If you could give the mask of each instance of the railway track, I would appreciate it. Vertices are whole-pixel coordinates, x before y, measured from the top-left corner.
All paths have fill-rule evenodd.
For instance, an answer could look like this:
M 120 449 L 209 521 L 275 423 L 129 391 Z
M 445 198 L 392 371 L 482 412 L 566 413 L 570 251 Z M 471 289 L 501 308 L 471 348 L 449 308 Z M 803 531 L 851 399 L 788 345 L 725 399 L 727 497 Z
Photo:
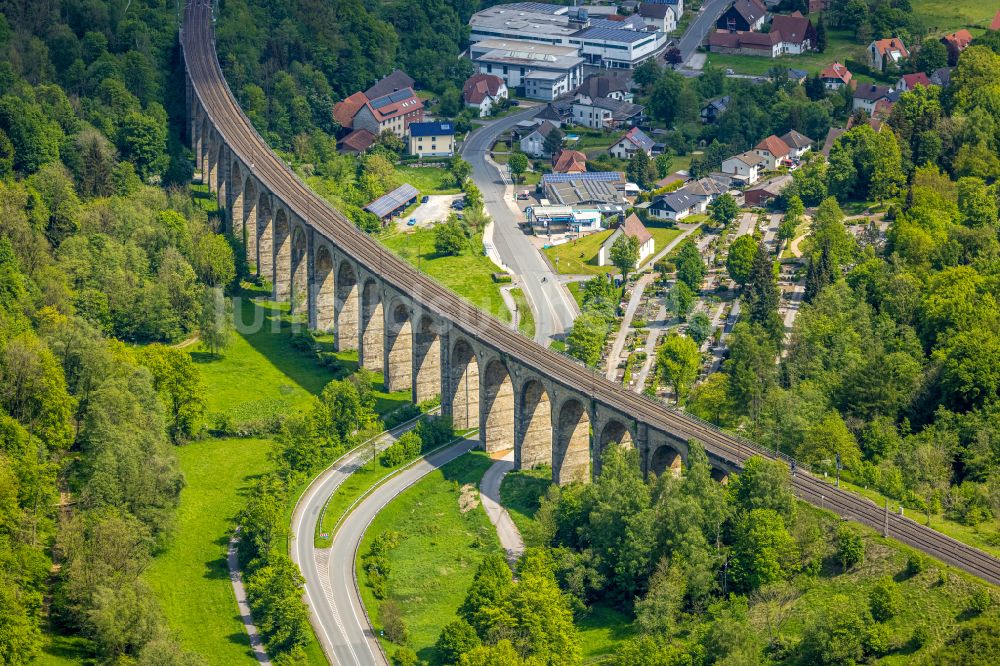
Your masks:
M 569 359 L 511 331 L 508 327 L 418 271 L 356 228 L 354 224 L 312 191 L 268 147 L 238 105 L 219 66 L 215 44 L 210 0 L 188 0 L 181 39 L 185 62 L 195 95 L 225 144 L 250 170 L 263 187 L 280 197 L 293 213 L 329 238 L 361 264 L 407 294 L 427 310 L 453 322 L 455 326 L 496 349 L 544 372 L 549 378 L 573 390 L 589 393 L 591 398 L 659 430 L 702 442 L 710 456 L 740 466 L 752 455 L 775 456 L 757 446 L 650 399 L 628 391 Z M 803 470 L 792 478 L 797 497 L 883 532 L 888 525 L 888 535 L 996 585 L 1000 585 L 1000 560 L 905 517 L 889 513 L 866 499 L 839 489 Z

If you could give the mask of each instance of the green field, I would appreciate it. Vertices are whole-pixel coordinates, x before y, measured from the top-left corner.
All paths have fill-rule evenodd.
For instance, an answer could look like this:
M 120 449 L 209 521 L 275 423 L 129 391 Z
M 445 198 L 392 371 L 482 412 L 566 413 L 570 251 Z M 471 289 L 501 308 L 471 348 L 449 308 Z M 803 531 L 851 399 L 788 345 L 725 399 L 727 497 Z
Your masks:
M 413 185 L 422 195 L 435 194 L 458 194 L 461 190 L 455 185 L 453 177 L 446 169 L 438 167 L 426 167 L 404 166 L 396 166 L 396 172 L 399 180 Z
M 178 456 L 187 484 L 182 493 L 174 537 L 167 550 L 155 558 L 145 576 L 158 599 L 172 630 L 176 632 L 184 647 L 202 654 L 210 664 L 255 663 L 231 588 L 226 561 L 227 542 L 233 528 L 234 518 L 245 502 L 245 494 L 255 476 L 267 471 L 271 464 L 267 459 L 270 441 L 256 439 L 209 439 L 178 448 Z
M 598 266 L 597 258 L 600 247 L 614 231 L 607 230 L 601 232 L 593 233 L 575 240 L 545 249 L 544 252 L 561 275 L 584 275 L 617 274 L 618 270 L 614 265 Z M 644 265 L 682 232 L 678 229 L 649 223 L 646 227 L 654 239 L 655 246 L 653 254 L 645 260 Z
M 367 553 L 374 537 L 386 530 L 398 531 L 402 536 L 399 546 L 390 552 L 389 596 L 401 606 L 409 635 L 409 644 L 421 659 L 433 664 L 441 663 L 434 645 L 443 626 L 454 619 L 478 565 L 487 554 L 500 551 L 495 531 L 478 501 L 475 507 L 462 514 L 459 504 L 463 486 L 470 484 L 477 486 L 486 470 L 493 462 L 484 452 L 473 451 L 433 472 L 389 503 L 368 528 L 359 550 L 359 559 Z M 378 631 L 378 604 L 365 581 L 367 576 L 359 566 L 358 577 L 365 605 Z M 382 639 L 389 655 L 398 647 Z
M 913 11 L 924 19 L 926 25 L 932 33 L 941 34 L 953 31 L 959 28 L 980 28 L 985 29 L 1000 8 L 996 2 L 990 2 L 986 0 L 951 0 L 945 3 L 938 0 L 911 0 Z M 973 34 L 978 34 L 973 30 Z
M 523 290 L 519 288 L 511 289 L 511 294 L 517 306 L 519 321 L 519 329 L 522 334 L 529 338 L 533 338 L 535 334 L 535 323 L 533 314 Z
M 434 249 L 434 228 L 409 230 L 380 236 L 379 240 L 389 249 L 474 305 L 506 323 L 510 321 L 510 313 L 504 303 L 498 285 L 492 280 L 492 274 L 501 270 L 484 255 L 481 240 L 475 237 L 470 241 L 470 247 L 457 256 L 445 256 L 437 254 Z

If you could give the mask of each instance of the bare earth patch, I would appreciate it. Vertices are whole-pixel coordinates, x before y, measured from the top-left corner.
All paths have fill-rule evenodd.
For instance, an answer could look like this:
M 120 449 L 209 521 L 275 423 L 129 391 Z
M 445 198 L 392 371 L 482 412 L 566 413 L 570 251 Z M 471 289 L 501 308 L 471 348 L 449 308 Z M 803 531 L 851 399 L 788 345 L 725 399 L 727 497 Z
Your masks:
M 479 506 L 479 496 L 475 484 L 467 483 L 460 488 L 459 502 L 460 512 L 464 514 L 473 509 Z

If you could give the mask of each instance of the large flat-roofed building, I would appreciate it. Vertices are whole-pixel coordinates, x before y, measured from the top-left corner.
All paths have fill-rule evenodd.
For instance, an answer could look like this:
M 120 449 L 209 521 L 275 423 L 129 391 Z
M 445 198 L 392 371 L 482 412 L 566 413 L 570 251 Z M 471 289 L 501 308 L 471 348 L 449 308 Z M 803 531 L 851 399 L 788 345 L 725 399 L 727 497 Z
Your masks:
M 551 204 L 564 206 L 599 205 L 607 205 L 626 204 L 625 189 L 626 179 L 622 172 L 589 172 L 577 174 L 544 174 L 541 183 L 544 196 Z
M 605 18 L 591 18 L 588 8 L 530 2 L 492 6 L 478 12 L 470 18 L 470 54 L 474 60 L 483 50 L 479 43 L 492 40 L 515 40 L 553 46 L 572 46 L 588 65 L 616 69 L 631 69 L 662 52 L 667 44 L 666 33 L 646 25 L 639 16 L 616 20 Z
M 480 73 L 496 75 L 502 79 L 508 88 L 523 88 L 525 96 L 538 99 L 551 100 L 579 85 L 582 80 L 583 59 L 579 55 L 576 47 L 547 45 L 515 40 L 491 39 L 470 46 L 470 52 L 474 64 Z

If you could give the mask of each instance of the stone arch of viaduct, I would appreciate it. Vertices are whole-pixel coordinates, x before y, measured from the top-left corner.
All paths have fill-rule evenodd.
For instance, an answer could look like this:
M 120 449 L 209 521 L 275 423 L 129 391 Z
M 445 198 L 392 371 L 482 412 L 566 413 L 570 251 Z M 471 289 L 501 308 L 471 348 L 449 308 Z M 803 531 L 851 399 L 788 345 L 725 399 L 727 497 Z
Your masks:
M 453 419 L 456 429 L 478 430 L 481 446 L 489 452 L 513 449 L 517 468 L 550 465 L 555 482 L 586 481 L 599 472 L 601 454 L 611 443 L 637 447 L 644 473 L 678 473 L 687 455 L 687 437 L 643 424 L 628 410 L 609 403 L 494 345 L 464 323 L 426 304 L 418 285 L 400 286 L 369 264 L 358 260 L 352 248 L 353 237 L 338 237 L 305 218 L 301 208 L 272 186 L 259 161 L 276 159 L 264 146 L 248 152 L 225 138 L 226 128 L 219 128 L 186 59 L 190 142 L 195 156 L 195 173 L 216 197 L 226 229 L 239 243 L 250 271 L 271 286 L 273 299 L 290 303 L 291 311 L 303 315 L 312 329 L 333 335 L 336 349 L 357 351 L 360 365 L 381 375 L 389 391 L 408 390 L 416 403 L 440 396 L 442 412 Z M 731 469 L 724 461 L 716 461 L 721 469 Z
M 574 387 L 562 384 L 456 326 L 447 318 L 422 306 L 416 294 L 399 289 L 353 258 L 348 247 L 312 226 L 255 176 L 254 166 L 232 152 L 214 128 L 197 97 L 192 95 L 190 114 L 196 172 L 217 196 L 227 231 L 241 242 L 249 270 L 271 285 L 273 299 L 290 302 L 292 312 L 304 314 L 311 329 L 333 334 L 338 351 L 357 351 L 360 365 L 381 375 L 389 391 L 409 390 L 415 403 L 440 396 L 443 412 L 453 418 L 456 429 L 478 429 L 481 444 L 489 453 L 513 448 L 517 469 L 549 465 L 555 482 L 586 481 L 599 472 L 601 454 L 612 443 L 638 448 L 643 469 L 646 473 L 679 473 L 687 454 L 686 440 L 639 423 L 635 417 L 607 405 Z

